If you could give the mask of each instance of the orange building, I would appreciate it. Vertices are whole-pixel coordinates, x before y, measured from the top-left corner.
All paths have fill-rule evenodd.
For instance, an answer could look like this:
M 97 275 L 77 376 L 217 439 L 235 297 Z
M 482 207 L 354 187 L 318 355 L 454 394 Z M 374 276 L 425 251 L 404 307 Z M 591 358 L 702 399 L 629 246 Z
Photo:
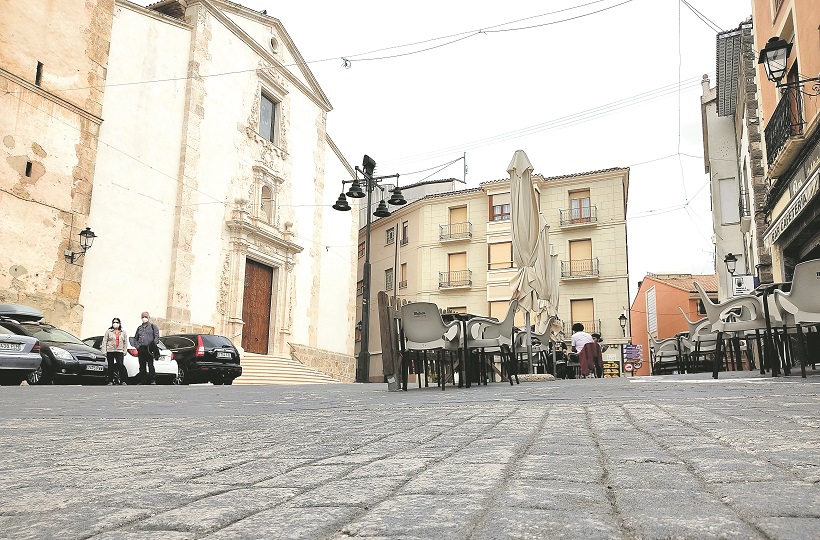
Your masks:
M 639 284 L 637 293 L 630 310 L 630 325 L 633 344 L 641 345 L 643 352 L 643 360 L 641 368 L 636 371 L 635 375 L 650 375 L 649 334 L 659 340 L 675 336 L 679 332 L 688 331 L 688 325 L 681 312 L 683 308 L 690 320 L 697 320 L 705 317 L 705 309 L 694 286 L 696 280 L 713 300 L 717 301 L 718 289 L 717 275 L 713 274 L 707 275 L 677 274 L 657 274 L 649 273 Z
M 768 227 L 764 233 L 764 247 L 771 249 L 774 282 L 790 281 L 795 264 L 820 257 L 820 101 L 818 79 L 820 71 L 820 0 L 752 0 L 755 50 L 765 52 L 758 57 L 765 62 L 758 65 L 758 92 L 761 118 L 764 124 L 765 177 L 769 188 L 762 208 Z

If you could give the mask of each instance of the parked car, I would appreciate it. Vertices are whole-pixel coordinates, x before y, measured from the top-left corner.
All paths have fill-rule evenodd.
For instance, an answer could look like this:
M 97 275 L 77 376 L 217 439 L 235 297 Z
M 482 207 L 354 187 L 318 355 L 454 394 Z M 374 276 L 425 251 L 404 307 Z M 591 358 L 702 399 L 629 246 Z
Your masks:
M 0 385 L 5 386 L 19 385 L 32 372 L 38 369 L 42 360 L 39 341 L 35 338 L 16 334 L 0 325 Z
M 239 352 L 229 339 L 223 336 L 207 334 L 178 334 L 165 336 L 162 338 L 166 346 L 174 353 L 174 357 L 179 365 L 181 384 L 208 382 L 215 384 L 232 384 L 233 380 L 241 375 L 242 371 Z
M 27 375 L 28 384 L 49 384 L 53 382 L 94 383 L 100 384 L 105 383 L 108 377 L 108 370 L 105 356 L 98 350 L 90 347 L 73 335 L 50 324 L 42 322 L 43 314 L 38 310 L 28 306 L 12 304 L 2 304 L 0 308 L 0 325 L 11 333 L 33 337 L 40 341 L 41 362 L 38 368 Z
M 160 353 L 160 358 L 154 362 L 154 366 L 156 375 L 156 380 L 158 384 L 180 384 L 181 380 L 178 367 L 178 363 L 174 360 L 174 355 L 160 339 L 158 346 Z M 139 377 L 139 366 L 138 353 L 135 343 L 135 337 L 129 337 L 129 347 L 123 359 L 123 371 L 116 376 L 120 381 L 129 384 L 136 384 L 140 382 Z M 102 341 L 103 336 L 96 336 L 82 340 L 84 343 L 96 349 L 101 349 Z

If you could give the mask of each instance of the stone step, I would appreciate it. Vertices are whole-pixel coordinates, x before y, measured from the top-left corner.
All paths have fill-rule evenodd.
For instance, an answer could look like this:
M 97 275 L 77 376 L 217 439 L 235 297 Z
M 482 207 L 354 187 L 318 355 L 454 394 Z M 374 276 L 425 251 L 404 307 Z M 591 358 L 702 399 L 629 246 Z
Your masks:
M 300 362 L 288 357 L 271 355 L 260 355 L 249 353 L 245 353 L 240 360 L 243 370 L 242 376 L 236 379 L 233 384 L 238 385 L 277 385 L 300 384 L 328 384 L 340 382 L 325 373 L 309 368 Z

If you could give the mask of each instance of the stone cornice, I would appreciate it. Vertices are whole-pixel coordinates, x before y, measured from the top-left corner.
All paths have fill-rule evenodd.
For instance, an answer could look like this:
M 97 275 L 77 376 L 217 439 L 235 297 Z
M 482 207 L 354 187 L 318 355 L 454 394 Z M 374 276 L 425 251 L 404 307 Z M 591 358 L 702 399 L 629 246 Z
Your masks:
M 14 83 L 39 96 L 51 101 L 56 104 L 98 125 L 102 125 L 103 119 L 62 98 L 59 97 L 41 87 L 27 81 L 0 67 L 0 75 Z
M 302 252 L 304 248 L 294 243 L 281 238 L 272 232 L 256 226 L 249 220 L 241 218 L 233 218 L 227 222 L 228 229 L 232 232 L 249 235 L 248 237 L 260 240 L 272 246 L 290 253 L 298 253 Z
M 176 26 L 187 30 L 191 30 L 192 26 L 184 21 L 175 18 L 131 2 L 127 0 L 115 0 L 115 5 L 126 8 L 139 13 L 153 18 L 162 22 Z
M 310 71 L 305 68 L 305 62 L 296 48 L 293 42 L 279 21 L 272 17 L 265 17 L 265 24 L 273 24 L 281 34 L 286 45 L 295 59 L 301 71 L 313 88 L 309 87 L 302 82 L 275 57 L 226 15 L 220 8 L 246 16 L 251 12 L 247 8 L 237 9 L 234 4 L 230 4 L 217 0 L 191 0 L 188 5 L 202 4 L 211 14 L 240 39 L 261 58 L 275 68 L 317 105 L 326 112 L 332 111 L 332 106 Z

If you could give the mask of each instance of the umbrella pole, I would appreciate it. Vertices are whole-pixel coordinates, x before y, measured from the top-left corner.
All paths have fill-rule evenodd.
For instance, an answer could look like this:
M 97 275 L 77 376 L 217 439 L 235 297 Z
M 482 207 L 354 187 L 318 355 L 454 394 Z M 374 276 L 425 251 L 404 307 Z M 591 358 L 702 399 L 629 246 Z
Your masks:
M 532 345 L 531 336 L 530 311 L 526 309 L 525 314 L 526 336 L 526 341 L 528 364 L 528 374 L 532 369 Z

